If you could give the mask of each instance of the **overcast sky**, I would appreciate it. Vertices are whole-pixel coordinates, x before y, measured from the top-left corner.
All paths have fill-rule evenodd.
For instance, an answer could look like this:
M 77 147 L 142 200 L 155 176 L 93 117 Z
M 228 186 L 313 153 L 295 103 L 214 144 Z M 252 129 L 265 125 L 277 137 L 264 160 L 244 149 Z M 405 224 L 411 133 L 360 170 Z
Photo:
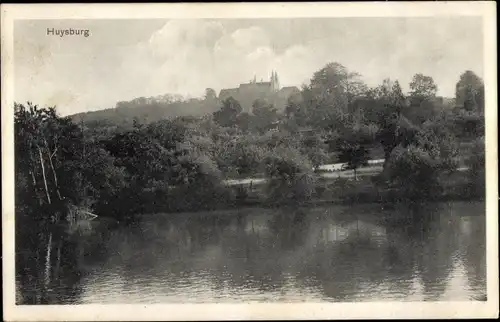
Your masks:
M 385 78 L 398 79 L 406 91 L 414 73 L 422 73 L 433 77 L 438 86 L 440 95 L 453 97 L 455 84 L 462 72 L 469 69 L 483 77 L 483 40 L 481 19 L 462 17 L 445 19 L 441 18 L 364 18 L 224 20 L 75 20 L 16 21 L 14 33 L 15 67 L 15 99 L 19 102 L 31 101 L 40 105 L 57 105 L 59 112 L 64 115 L 87 111 L 114 107 L 117 101 L 170 93 L 200 97 L 208 86 L 218 91 L 222 88 L 234 87 L 255 77 L 268 79 L 273 68 L 279 73 L 281 86 L 298 85 L 308 82 L 313 73 L 329 62 L 339 62 L 351 70 L 360 73 L 368 85 L 377 85 Z M 47 28 L 89 29 L 91 34 L 88 38 L 78 36 L 47 36 Z

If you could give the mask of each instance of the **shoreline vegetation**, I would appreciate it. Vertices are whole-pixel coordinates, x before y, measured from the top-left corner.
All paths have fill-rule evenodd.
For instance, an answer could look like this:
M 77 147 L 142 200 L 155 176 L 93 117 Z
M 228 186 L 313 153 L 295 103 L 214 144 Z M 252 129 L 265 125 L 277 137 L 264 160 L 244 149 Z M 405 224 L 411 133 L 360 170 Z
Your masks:
M 132 222 L 137 214 L 152 213 L 177 213 L 251 206 L 275 207 L 282 206 L 309 206 L 328 203 L 347 204 L 408 202 L 413 203 L 442 200 L 483 200 L 485 193 L 484 127 L 484 83 L 471 71 L 465 71 L 456 82 L 456 98 L 450 102 L 436 97 L 437 86 L 429 75 L 415 74 L 410 84 L 410 92 L 404 95 L 398 82 L 387 79 L 379 86 L 370 88 L 362 82 L 358 73 L 350 71 L 338 63 L 330 63 L 312 75 L 311 81 L 288 100 L 285 110 L 278 110 L 265 99 L 255 99 L 252 113 L 243 112 L 240 103 L 231 97 L 222 101 L 209 95 L 199 104 L 219 105 L 219 110 L 201 117 L 156 118 L 148 113 L 143 119 L 123 120 L 123 111 L 116 109 L 117 119 L 87 122 L 57 115 L 55 107 L 41 108 L 29 102 L 25 105 L 15 103 L 15 183 L 16 215 L 25 215 L 35 221 L 54 224 L 68 223 L 75 224 L 83 212 L 87 218 L 111 217 L 121 222 Z M 332 163 L 345 165 L 350 175 L 336 175 L 347 171 L 329 172 L 321 169 Z M 259 184 L 226 184 L 224 180 L 240 180 L 246 178 L 265 179 Z

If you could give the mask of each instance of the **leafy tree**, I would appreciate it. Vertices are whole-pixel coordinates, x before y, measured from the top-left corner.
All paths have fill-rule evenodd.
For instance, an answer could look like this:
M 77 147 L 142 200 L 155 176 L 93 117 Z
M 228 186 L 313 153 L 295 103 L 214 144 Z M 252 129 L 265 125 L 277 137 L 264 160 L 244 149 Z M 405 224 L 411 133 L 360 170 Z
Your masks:
M 462 107 L 468 111 L 473 111 L 481 113 L 484 111 L 484 87 L 483 80 L 479 77 L 473 72 L 468 70 L 461 74 L 460 78 L 456 85 L 456 93 L 455 97 L 456 105 Z
M 325 139 L 321 134 L 317 133 L 313 133 L 302 138 L 301 143 L 301 152 L 308 157 L 314 168 L 317 169 L 320 165 L 324 164 L 330 160 L 330 157 L 328 151 L 328 146 Z
M 290 97 L 287 101 L 287 102 L 284 113 L 287 118 L 290 118 L 297 117 L 299 114 L 304 112 L 304 109 L 302 105 L 302 96 L 300 95 Z M 306 117 L 303 115 L 302 119 Z
M 367 91 L 366 96 L 376 100 L 381 100 L 385 99 L 389 97 L 393 91 L 395 83 L 391 80 L 391 79 L 388 78 L 384 79 L 381 85 L 377 86 L 374 88 L 372 88 Z M 399 87 L 399 82 L 398 85 Z
M 275 107 L 264 99 L 259 99 L 254 101 L 252 105 L 252 111 L 254 116 L 253 121 L 257 130 L 261 133 L 263 133 L 268 130 L 273 123 L 277 121 L 277 111 Z
M 232 163 L 236 168 L 238 175 L 243 176 L 249 176 L 257 174 L 259 172 L 261 163 L 264 156 L 265 150 L 261 148 L 254 144 L 248 143 L 250 142 L 240 141 L 234 147 L 232 155 L 233 162 Z
M 61 181 L 62 185 L 61 192 L 67 198 L 73 200 L 73 203 L 84 205 L 86 208 L 93 209 L 98 213 L 107 213 L 107 206 L 111 200 L 119 196 L 127 185 L 125 168 L 114 166 L 115 159 L 110 155 L 108 151 L 97 145 L 91 144 L 87 144 L 85 148 L 84 156 L 81 160 L 67 161 L 61 166 L 65 174 L 62 176 Z
M 427 99 L 435 97 L 438 89 L 432 77 L 424 75 L 420 73 L 416 73 L 413 77 L 410 83 L 410 97 L 414 98 Z
M 376 136 L 377 139 L 381 144 L 384 150 L 384 155 L 386 162 L 389 158 L 394 148 L 401 144 L 409 144 L 412 140 L 417 130 L 417 129 L 403 114 L 403 112 L 406 108 L 406 100 L 398 81 L 395 81 L 390 91 L 385 89 L 384 96 L 379 96 L 376 102 L 377 117 L 376 124 L 379 130 Z
M 421 124 L 427 120 L 435 117 L 438 112 L 437 108 L 438 102 L 436 99 L 437 87 L 432 77 L 421 74 L 415 74 L 410 84 L 410 94 L 409 96 L 410 106 L 403 111 L 403 113 L 408 120 L 415 124 Z
M 221 173 L 212 157 L 200 151 L 192 150 L 178 157 L 174 172 L 173 183 L 166 192 L 170 200 L 167 205 L 167 209 L 175 211 L 182 211 L 204 209 L 210 209 L 216 206 L 218 202 L 224 202 L 224 190 L 220 183 Z M 163 193 L 166 191 L 159 190 Z
M 312 171 L 313 167 L 309 160 L 304 156 L 295 148 L 281 146 L 271 151 L 270 151 L 264 159 L 265 173 L 269 179 L 268 190 L 270 200 L 276 202 L 300 202 L 305 201 L 311 198 L 314 192 L 315 182 L 315 177 Z
M 54 108 L 42 109 L 28 102 L 27 106 L 20 104 L 15 104 L 15 113 L 14 117 L 16 173 L 17 177 L 22 178 L 16 186 L 16 194 L 19 198 L 17 204 L 26 204 L 32 207 L 41 206 L 45 204 L 51 204 L 54 199 L 54 190 L 55 180 L 51 181 L 49 170 L 48 158 L 52 156 L 51 147 L 58 138 L 46 137 L 48 124 L 57 121 L 55 110 Z M 55 186 L 56 189 L 60 196 L 59 186 Z M 54 124 L 50 127 L 55 128 Z
M 251 134 L 247 136 L 233 137 L 227 138 L 218 145 L 215 159 L 222 172 L 227 176 L 246 177 L 258 174 L 261 170 L 262 159 L 265 153 L 265 146 L 260 145 Z
M 166 176 L 170 170 L 170 163 L 173 156 L 168 149 L 161 145 L 158 140 L 146 135 L 145 130 L 141 131 L 137 130 L 117 135 L 106 143 L 106 147 L 116 159 L 117 165 L 122 166 L 126 169 L 129 176 L 129 181 L 136 186 L 142 186 L 151 178 L 160 179 Z
M 413 199 L 428 199 L 438 197 L 442 191 L 440 179 L 441 175 L 455 170 L 457 165 L 456 160 L 457 151 L 455 142 L 453 137 L 441 126 L 432 122 L 427 122 L 416 134 L 414 140 L 405 146 L 401 144 L 393 150 L 384 170 L 384 175 L 389 181 L 393 187 L 397 188 L 404 198 Z
M 70 118 L 59 117 L 54 107 L 41 108 L 28 102 L 27 106 L 20 104 L 15 104 L 15 120 L 16 172 L 22 180 L 16 183 L 17 204 L 23 204 L 36 214 L 44 214 L 46 209 L 53 219 L 57 221 L 61 219 L 60 214 L 67 215 L 66 209 L 70 205 L 90 207 L 104 198 L 117 194 L 124 184 L 124 176 L 123 169 L 115 167 L 113 158 L 91 139 L 85 138 L 83 130 L 73 123 Z
M 191 186 L 198 183 L 210 184 L 217 183 L 220 178 L 220 171 L 211 157 L 205 153 L 195 150 L 191 150 L 178 157 L 175 167 L 175 174 L 173 183 L 177 185 L 189 185 Z
M 308 106 L 308 110 L 309 125 L 324 129 L 333 129 L 338 126 L 342 119 L 348 112 L 350 105 L 354 102 L 355 98 L 365 94 L 367 90 L 366 85 L 361 81 L 358 73 L 348 71 L 346 67 L 338 63 L 328 63 L 325 67 L 314 73 L 309 86 L 302 89 L 302 97 Z
M 247 133 L 253 129 L 253 116 L 246 112 L 242 112 L 237 116 L 237 120 L 236 120 L 238 128 L 244 133 Z
M 311 117 L 312 109 L 315 105 L 316 101 L 312 95 L 311 90 L 308 86 L 303 86 L 301 92 L 297 95 L 290 97 L 287 102 L 284 113 L 285 117 L 285 122 L 286 126 L 290 131 L 297 132 L 301 128 L 311 125 L 312 121 Z
M 231 127 L 236 125 L 238 115 L 242 112 L 242 108 L 239 102 L 232 97 L 230 97 L 223 101 L 223 105 L 219 111 L 214 112 L 214 121 L 221 126 L 226 127 Z
M 406 100 L 405 96 L 402 91 L 401 87 L 398 81 L 395 81 L 393 84 L 392 89 L 389 94 L 389 104 L 391 104 L 397 112 L 402 112 L 406 105 Z
M 325 67 L 314 73 L 314 74 L 311 80 L 311 88 L 314 94 L 319 96 L 321 100 L 325 100 L 330 103 L 334 103 L 334 108 L 337 108 L 345 110 L 355 97 L 361 95 L 366 92 L 367 88 L 365 84 L 360 79 L 360 75 L 357 73 L 348 71 L 346 67 L 338 63 L 328 63 Z
M 281 147 L 299 149 L 300 147 L 300 142 L 297 137 L 291 136 L 289 131 L 284 130 L 272 132 L 267 132 L 263 135 L 257 137 L 258 144 L 263 147 L 267 150 L 272 150 Z
M 339 158 L 341 162 L 346 162 L 354 171 L 355 180 L 357 180 L 357 174 L 356 170 L 360 167 L 367 164 L 369 157 L 369 151 L 368 147 L 374 142 L 378 129 L 375 125 L 353 124 L 344 129 L 344 131 L 338 140 L 338 148 L 340 152 Z
M 442 124 L 437 122 L 434 120 L 429 120 L 423 124 L 419 132 L 416 134 L 414 142 L 419 146 L 429 151 L 432 156 L 440 160 L 441 171 L 453 171 L 457 168 L 458 143 L 453 134 L 449 132 L 447 128 L 442 126 Z
M 207 88 L 205 91 L 205 99 L 208 100 L 215 100 L 217 97 L 217 95 L 214 89 L 211 88 Z
M 439 168 L 439 161 L 432 157 L 429 152 L 420 147 L 411 144 L 409 147 L 405 148 L 398 146 L 391 154 L 385 174 L 389 179 L 393 187 L 397 188 L 403 197 L 411 199 L 428 199 L 441 193 L 441 187 L 438 180 Z
M 117 159 L 117 163 L 125 167 L 129 175 L 130 189 L 120 202 L 130 204 L 131 195 L 135 195 L 136 203 L 129 206 L 133 212 L 178 211 L 199 209 L 213 206 L 221 197 L 224 190 L 220 185 L 221 174 L 214 157 L 217 153 L 211 136 L 206 135 L 206 129 L 183 118 L 173 120 L 165 120 L 145 126 L 138 126 L 132 131 L 115 136 L 107 143 L 107 147 Z

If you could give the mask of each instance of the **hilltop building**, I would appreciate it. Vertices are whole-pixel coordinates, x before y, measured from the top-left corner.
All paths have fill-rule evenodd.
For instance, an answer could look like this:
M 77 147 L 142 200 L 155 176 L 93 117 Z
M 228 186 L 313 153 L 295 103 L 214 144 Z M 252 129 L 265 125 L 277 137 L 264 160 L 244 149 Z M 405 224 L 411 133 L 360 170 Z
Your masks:
M 289 97 L 300 92 L 298 88 L 294 86 L 286 87 L 281 88 L 277 72 L 273 71 L 271 74 L 270 81 L 266 82 L 263 81 L 257 82 L 255 77 L 249 82 L 240 84 L 238 88 L 222 89 L 219 94 L 219 99 L 222 100 L 232 97 L 240 103 L 244 111 L 250 113 L 252 109 L 253 102 L 258 99 L 265 99 L 274 104 L 275 107 L 279 110 L 284 110 Z

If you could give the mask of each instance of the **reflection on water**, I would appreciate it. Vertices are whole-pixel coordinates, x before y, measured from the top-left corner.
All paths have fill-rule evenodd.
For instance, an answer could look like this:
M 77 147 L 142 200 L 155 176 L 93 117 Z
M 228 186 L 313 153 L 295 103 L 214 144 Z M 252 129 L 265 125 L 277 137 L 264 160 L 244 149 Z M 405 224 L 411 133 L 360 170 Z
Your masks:
M 18 237 L 17 273 L 18 303 L 42 303 L 142 303 L 273 301 L 409 301 L 484 300 L 486 292 L 485 233 L 484 203 L 452 203 L 412 207 L 402 206 L 384 210 L 377 205 L 304 209 L 285 209 L 275 210 L 249 209 L 237 211 L 190 214 L 161 214 L 145 216 L 141 223 L 126 227 L 112 227 L 104 221 L 94 222 L 92 229 L 87 235 L 71 235 L 55 231 L 32 238 Z

